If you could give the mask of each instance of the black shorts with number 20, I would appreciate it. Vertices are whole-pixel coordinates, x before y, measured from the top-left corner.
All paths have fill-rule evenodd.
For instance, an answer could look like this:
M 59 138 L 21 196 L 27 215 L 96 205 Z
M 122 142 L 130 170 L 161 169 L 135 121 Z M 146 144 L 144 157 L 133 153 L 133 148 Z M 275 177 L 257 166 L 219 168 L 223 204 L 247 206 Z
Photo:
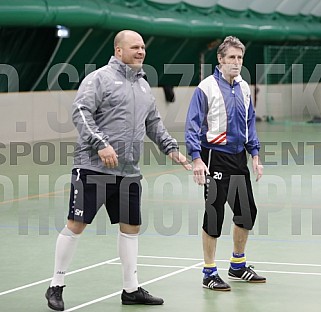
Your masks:
M 253 228 L 257 214 L 257 210 L 254 199 L 250 177 L 250 173 L 247 164 L 246 151 L 236 154 L 229 154 L 212 150 L 206 148 L 202 148 L 201 156 L 204 163 L 209 167 L 210 175 L 206 177 L 206 184 L 204 189 L 205 205 L 205 210 L 203 222 L 203 228 L 206 233 L 213 237 L 218 237 L 221 235 L 224 218 L 225 203 L 228 202 L 234 214 L 233 219 L 234 224 L 242 228 L 249 230 Z
M 140 205 L 141 201 L 141 176 L 135 177 L 123 177 L 105 174 L 85 169 L 73 169 L 72 172 L 70 198 L 68 219 L 88 224 L 92 222 L 101 206 L 105 205 L 111 224 L 119 223 L 119 222 L 132 225 L 141 225 L 141 219 Z

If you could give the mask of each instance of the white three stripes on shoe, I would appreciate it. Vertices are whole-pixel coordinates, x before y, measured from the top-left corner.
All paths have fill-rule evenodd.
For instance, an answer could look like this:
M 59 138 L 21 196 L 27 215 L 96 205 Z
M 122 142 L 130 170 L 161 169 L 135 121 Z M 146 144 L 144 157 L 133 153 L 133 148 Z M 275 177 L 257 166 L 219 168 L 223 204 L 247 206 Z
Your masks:
M 245 271 L 241 277 L 241 279 L 245 280 L 249 280 L 248 281 L 252 279 L 254 275 L 255 274 L 253 274 L 249 272 Z
M 208 283 L 207 287 L 208 286 L 210 288 L 214 288 L 217 284 L 218 283 L 212 280 Z

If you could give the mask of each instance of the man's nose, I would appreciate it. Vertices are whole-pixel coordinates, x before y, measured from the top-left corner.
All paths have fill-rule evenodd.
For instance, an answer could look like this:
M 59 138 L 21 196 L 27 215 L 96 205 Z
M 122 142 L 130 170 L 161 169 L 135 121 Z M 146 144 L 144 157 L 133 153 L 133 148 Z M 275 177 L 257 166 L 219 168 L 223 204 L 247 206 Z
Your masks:
M 234 64 L 239 65 L 241 64 L 241 59 L 237 58 L 235 58 L 234 63 Z

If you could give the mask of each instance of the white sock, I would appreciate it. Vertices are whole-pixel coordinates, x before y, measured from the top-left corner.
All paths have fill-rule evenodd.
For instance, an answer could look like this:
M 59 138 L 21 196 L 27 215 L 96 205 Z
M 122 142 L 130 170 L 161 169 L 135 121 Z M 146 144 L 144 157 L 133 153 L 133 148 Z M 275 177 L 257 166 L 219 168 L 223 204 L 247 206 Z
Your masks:
M 65 274 L 67 270 L 75 252 L 80 234 L 75 234 L 66 226 L 59 234 L 56 242 L 55 261 L 54 273 L 53 278 L 51 282 L 50 287 L 57 286 L 63 286 L 64 282 Z
M 137 267 L 138 245 L 138 234 L 126 234 L 119 231 L 118 236 L 118 251 L 121 263 L 122 263 L 123 281 L 123 289 L 127 292 L 132 292 L 138 290 Z

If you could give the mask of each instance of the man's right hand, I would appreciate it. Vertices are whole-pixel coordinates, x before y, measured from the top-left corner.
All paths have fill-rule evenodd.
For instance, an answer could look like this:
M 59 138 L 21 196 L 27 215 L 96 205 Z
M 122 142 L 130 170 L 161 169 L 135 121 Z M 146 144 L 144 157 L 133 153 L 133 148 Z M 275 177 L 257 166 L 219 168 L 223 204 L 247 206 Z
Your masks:
M 98 151 L 98 154 L 100 158 L 107 168 L 114 168 L 118 166 L 118 156 L 115 151 L 111 145 L 108 145 L 108 146 Z
M 193 176 L 194 182 L 200 185 L 204 185 L 206 182 L 205 173 L 209 175 L 209 170 L 202 160 L 201 158 L 197 158 L 193 160 Z

